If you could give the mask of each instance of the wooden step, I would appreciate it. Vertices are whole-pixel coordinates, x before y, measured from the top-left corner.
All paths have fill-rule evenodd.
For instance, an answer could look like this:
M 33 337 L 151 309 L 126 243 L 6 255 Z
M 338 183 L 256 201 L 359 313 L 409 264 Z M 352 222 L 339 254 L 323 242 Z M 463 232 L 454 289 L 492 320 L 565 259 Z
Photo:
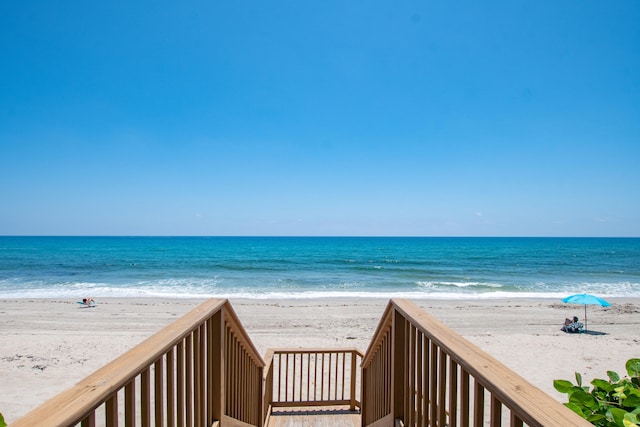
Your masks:
M 331 408 L 288 408 L 284 409 L 274 409 L 272 414 L 269 420 L 268 427 L 361 427 L 361 417 L 359 411 L 350 411 L 349 409 Z

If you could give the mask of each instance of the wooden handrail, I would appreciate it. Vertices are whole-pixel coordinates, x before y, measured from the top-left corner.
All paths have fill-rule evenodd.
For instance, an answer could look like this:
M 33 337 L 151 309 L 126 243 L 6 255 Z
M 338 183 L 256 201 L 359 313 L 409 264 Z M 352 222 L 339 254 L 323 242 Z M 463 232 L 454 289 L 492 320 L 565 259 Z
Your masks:
M 250 362 L 242 362 L 242 366 L 234 371 L 234 381 L 244 381 L 243 388 L 253 387 L 239 412 L 253 414 L 245 408 L 261 407 L 263 361 L 241 325 L 231 305 L 225 299 L 209 299 L 190 312 L 65 391 L 59 394 L 13 423 L 11 427 L 36 426 L 74 426 L 82 421 L 83 425 L 94 425 L 97 408 L 104 416 L 106 426 L 118 426 L 118 417 L 124 418 L 124 424 L 133 426 L 137 417 L 145 425 L 154 420 L 154 424 L 175 424 L 177 418 L 188 425 L 210 425 L 213 421 L 231 417 L 224 408 L 229 393 L 224 380 L 229 364 L 240 366 L 229 359 L 231 350 L 240 357 L 247 357 Z M 258 416 L 253 415 L 253 425 L 262 426 L 261 412 L 258 408 Z M 124 402 L 124 414 L 119 414 L 118 401 Z M 235 345 L 229 350 L 231 340 Z M 226 360 L 226 366 L 222 365 L 221 360 Z
M 365 353 L 364 358 L 362 364 L 364 366 L 369 364 L 371 360 L 376 354 L 375 347 L 380 346 L 382 338 L 387 332 L 391 325 L 393 310 L 393 306 L 390 301 L 384 311 L 380 321 L 377 326 L 373 336 Z
M 451 330 L 408 300 L 390 300 L 364 358 L 363 365 L 363 425 L 393 425 L 397 419 L 408 425 L 467 425 L 471 420 L 476 425 L 500 426 L 503 409 L 507 412 L 512 426 L 522 426 L 524 422 L 529 426 L 592 426 L 588 422 L 512 371 L 494 358 Z M 485 394 L 489 394 L 489 400 L 485 402 Z

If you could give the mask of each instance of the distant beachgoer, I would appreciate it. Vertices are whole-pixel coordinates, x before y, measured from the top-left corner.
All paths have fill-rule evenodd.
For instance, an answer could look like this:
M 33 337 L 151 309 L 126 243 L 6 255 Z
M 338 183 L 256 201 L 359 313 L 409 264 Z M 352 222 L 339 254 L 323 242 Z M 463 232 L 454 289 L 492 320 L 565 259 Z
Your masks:
M 577 316 L 574 316 L 572 320 L 566 318 L 563 326 L 561 330 L 568 333 L 578 333 L 582 331 L 583 325 L 579 320 Z
M 87 298 L 83 298 L 82 301 L 86 306 L 94 306 L 95 304 L 95 302 L 93 298 L 89 297 Z

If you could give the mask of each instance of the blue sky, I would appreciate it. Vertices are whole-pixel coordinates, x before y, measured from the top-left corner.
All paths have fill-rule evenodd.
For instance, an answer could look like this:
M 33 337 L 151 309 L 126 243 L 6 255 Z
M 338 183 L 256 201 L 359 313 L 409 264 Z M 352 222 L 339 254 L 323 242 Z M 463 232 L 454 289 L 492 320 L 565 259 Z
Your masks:
M 640 1 L 466 1 L 291 1 L 175 2 L 159 1 L 61 2 L 27 0 L 0 4 L 0 234 L 73 235 L 276 235 L 573 236 L 640 236 Z

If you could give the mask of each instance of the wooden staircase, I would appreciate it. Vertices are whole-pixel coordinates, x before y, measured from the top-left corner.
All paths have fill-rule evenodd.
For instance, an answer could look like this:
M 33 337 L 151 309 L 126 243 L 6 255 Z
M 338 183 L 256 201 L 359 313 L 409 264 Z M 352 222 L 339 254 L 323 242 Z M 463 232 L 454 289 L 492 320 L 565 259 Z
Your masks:
M 181 427 L 306 427 L 339 426 L 390 427 L 401 425 L 421 427 L 469 426 L 592 427 L 588 422 L 407 300 L 390 300 L 365 355 L 356 349 L 277 349 L 268 351 L 264 359 L 257 351 L 228 300 L 213 299 L 204 302 L 194 310 L 72 387 L 56 396 L 15 422 L 10 427 L 101 427 L 172 426 Z

